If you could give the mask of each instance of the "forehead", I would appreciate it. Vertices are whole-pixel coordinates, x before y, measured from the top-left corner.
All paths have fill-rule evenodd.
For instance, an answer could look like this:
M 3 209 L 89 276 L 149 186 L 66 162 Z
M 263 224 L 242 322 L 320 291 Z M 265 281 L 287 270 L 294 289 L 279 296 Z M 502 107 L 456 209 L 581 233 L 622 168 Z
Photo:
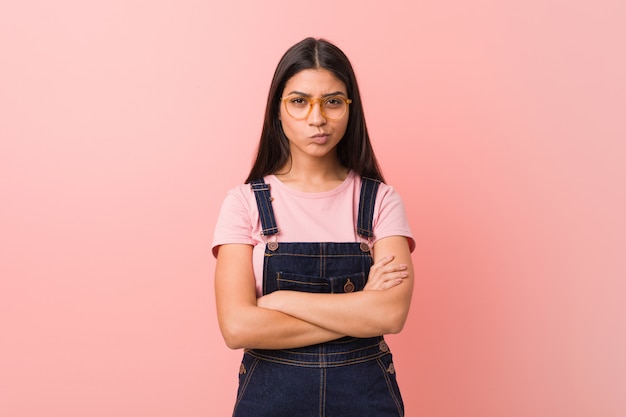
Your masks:
M 289 94 L 293 92 L 298 92 L 305 93 L 312 96 L 321 95 L 332 92 L 341 92 L 347 95 L 346 87 L 344 83 L 340 80 L 331 72 L 325 69 L 306 69 L 297 73 L 289 79 L 285 85 L 283 94 Z

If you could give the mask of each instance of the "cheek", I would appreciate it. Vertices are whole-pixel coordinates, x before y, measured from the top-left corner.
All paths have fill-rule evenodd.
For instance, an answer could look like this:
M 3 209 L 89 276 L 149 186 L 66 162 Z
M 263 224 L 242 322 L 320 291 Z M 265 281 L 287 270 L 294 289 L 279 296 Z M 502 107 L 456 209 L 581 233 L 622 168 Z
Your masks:
M 289 120 L 289 117 L 285 117 L 285 118 L 279 115 L 279 120 L 281 124 L 283 132 L 287 137 L 287 138 L 291 140 L 294 135 L 294 132 L 297 130 L 292 120 Z
M 342 133 L 342 137 L 344 135 L 347 130 L 348 122 L 347 120 L 345 121 L 341 121 L 343 122 L 339 124 L 336 129 Z
M 294 131 L 294 122 L 292 118 L 287 114 L 282 106 L 280 106 L 277 117 L 279 122 L 282 129 L 283 134 L 286 136 L 288 140 L 292 140 Z

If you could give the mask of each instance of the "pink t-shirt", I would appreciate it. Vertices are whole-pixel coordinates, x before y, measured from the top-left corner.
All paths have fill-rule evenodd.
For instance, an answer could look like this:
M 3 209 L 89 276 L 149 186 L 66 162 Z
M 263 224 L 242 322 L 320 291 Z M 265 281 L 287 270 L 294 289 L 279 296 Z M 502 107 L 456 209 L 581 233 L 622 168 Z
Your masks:
M 239 185 L 228 192 L 222 205 L 215 229 L 212 251 L 216 257 L 220 245 L 233 243 L 253 245 L 253 265 L 257 291 L 257 295 L 261 296 L 263 263 L 265 244 L 270 241 L 287 242 L 367 242 L 371 248 L 378 239 L 391 236 L 404 236 L 408 238 L 410 251 L 414 251 L 415 243 L 406 216 L 402 200 L 392 187 L 381 182 L 375 202 L 373 222 L 374 237 L 369 240 L 360 236 L 356 232 L 361 181 L 361 177 L 351 171 L 341 185 L 331 191 L 316 193 L 303 192 L 290 188 L 273 175 L 266 176 L 263 180 L 271 186 L 272 204 L 279 233 L 272 236 L 264 236 L 260 234 L 262 228 L 254 194 L 249 184 Z

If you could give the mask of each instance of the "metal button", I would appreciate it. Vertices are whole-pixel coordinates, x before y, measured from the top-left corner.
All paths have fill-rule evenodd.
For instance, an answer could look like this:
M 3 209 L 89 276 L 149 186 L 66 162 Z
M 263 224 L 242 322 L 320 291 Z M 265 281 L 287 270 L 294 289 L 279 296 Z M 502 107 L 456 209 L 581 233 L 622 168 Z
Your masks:
M 379 347 L 380 351 L 385 352 L 389 352 L 389 348 L 387 344 L 383 339 L 381 342 L 380 340 Z
M 274 251 L 278 249 L 278 242 L 272 241 L 267 244 L 267 248 L 271 251 Z
M 354 291 L 355 287 L 353 283 L 348 279 L 344 286 L 344 292 L 349 293 Z
M 369 252 L 370 250 L 370 248 L 368 244 L 364 242 L 363 242 L 361 243 L 360 244 L 360 250 L 363 252 Z

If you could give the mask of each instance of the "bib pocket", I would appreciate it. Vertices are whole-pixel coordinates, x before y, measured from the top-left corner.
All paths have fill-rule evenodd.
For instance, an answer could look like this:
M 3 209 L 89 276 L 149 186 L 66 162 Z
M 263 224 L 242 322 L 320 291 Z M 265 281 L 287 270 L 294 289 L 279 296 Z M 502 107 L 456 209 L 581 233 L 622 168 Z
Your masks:
M 302 275 L 279 271 L 276 277 L 277 286 L 279 290 L 288 290 L 313 293 L 348 293 L 356 291 L 360 291 L 364 288 L 367 278 L 363 272 L 360 272 L 333 277 L 325 277 Z

